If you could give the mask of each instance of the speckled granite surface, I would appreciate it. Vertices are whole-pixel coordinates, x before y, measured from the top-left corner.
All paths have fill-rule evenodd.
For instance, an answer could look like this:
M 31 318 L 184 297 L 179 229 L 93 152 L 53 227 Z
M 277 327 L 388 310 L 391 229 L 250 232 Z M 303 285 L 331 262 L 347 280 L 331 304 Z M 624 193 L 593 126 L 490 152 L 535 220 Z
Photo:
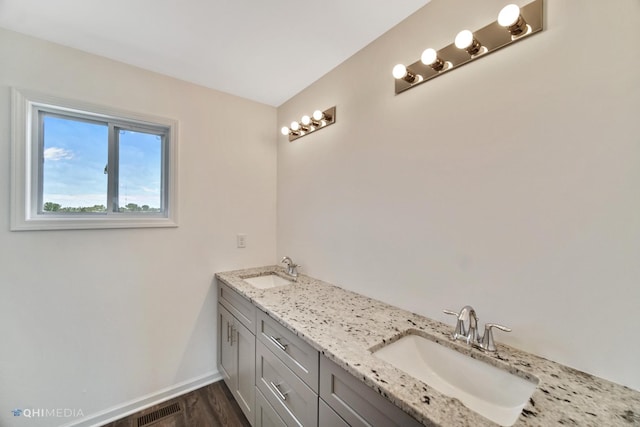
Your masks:
M 470 348 L 461 342 L 452 342 L 449 338 L 454 326 L 435 321 L 303 275 L 293 285 L 263 290 L 254 288 L 242 279 L 276 272 L 285 277 L 283 269 L 277 265 L 215 274 L 216 278 L 233 288 L 322 353 L 425 425 L 458 426 L 491 426 L 495 424 L 465 407 L 460 401 L 446 396 L 372 355 L 370 350 L 412 332 L 422 335 L 442 344 L 538 383 L 537 387 L 514 426 L 576 425 L 581 426 L 640 426 L 640 392 L 631 389 L 516 349 L 498 344 L 498 352 L 493 354 Z

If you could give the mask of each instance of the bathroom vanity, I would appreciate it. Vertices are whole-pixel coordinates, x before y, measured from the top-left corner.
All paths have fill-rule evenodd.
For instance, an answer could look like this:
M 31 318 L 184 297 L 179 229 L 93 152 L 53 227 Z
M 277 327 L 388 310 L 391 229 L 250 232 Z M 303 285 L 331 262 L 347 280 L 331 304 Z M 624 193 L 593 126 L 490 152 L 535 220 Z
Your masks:
M 511 425 L 520 426 L 561 425 L 601 426 L 608 425 L 640 425 L 640 392 L 500 344 L 496 352 L 486 352 L 449 339 L 454 326 L 435 321 L 303 275 L 293 282 L 279 266 L 270 266 L 215 274 L 218 284 L 218 358 L 220 372 L 253 426 L 366 426 L 472 425 L 477 426 Z M 493 421 L 466 406 L 462 402 L 381 359 L 376 352 L 409 336 L 415 336 L 486 364 L 512 375 L 532 386 L 511 420 L 500 422 Z

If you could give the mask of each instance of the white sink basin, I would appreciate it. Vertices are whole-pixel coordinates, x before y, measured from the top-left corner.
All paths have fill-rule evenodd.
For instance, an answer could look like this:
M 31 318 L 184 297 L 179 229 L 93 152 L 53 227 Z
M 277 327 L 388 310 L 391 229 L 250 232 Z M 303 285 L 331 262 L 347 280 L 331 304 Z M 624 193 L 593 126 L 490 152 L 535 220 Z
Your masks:
M 246 282 L 255 287 L 259 289 L 267 289 L 291 284 L 291 282 L 277 275 L 273 274 L 266 275 L 248 278 L 242 279 Z
M 488 364 L 470 357 L 418 335 L 408 335 L 374 352 L 374 356 L 381 359 L 448 396 L 459 399 L 468 408 L 502 426 L 510 426 L 514 424 L 536 387 L 534 383 Z

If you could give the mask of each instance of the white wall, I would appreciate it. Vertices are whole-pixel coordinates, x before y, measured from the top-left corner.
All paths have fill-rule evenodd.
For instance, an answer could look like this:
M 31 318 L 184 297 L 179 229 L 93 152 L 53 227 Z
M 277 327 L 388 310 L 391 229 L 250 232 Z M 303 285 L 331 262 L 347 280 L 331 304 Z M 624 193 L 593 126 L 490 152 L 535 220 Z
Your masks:
M 473 304 L 483 322 L 494 321 L 514 328 L 511 334 L 496 332 L 497 340 L 640 390 L 640 341 L 635 339 L 640 321 L 640 127 L 640 101 L 638 33 L 640 26 L 640 3 L 635 0 L 618 0 L 614 3 L 573 0 L 546 0 L 546 31 L 402 94 L 394 95 L 391 71 L 394 64 L 415 62 L 424 48 L 447 46 L 461 28 L 478 29 L 495 19 L 503 0 L 435 0 L 278 109 L 278 127 L 318 108 L 337 106 L 337 124 L 290 144 L 281 136 L 278 146 L 278 255 L 289 255 L 311 275 L 453 325 L 441 311 Z
M 275 259 L 276 144 L 273 130 L 277 109 L 0 29 L 0 426 L 65 424 L 73 419 L 13 418 L 11 408 L 73 408 L 91 416 L 130 403 L 149 395 L 151 399 L 179 384 L 197 384 L 217 376 L 215 334 L 216 293 L 212 275 L 217 271 L 268 264 Z M 10 150 L 10 90 L 11 85 L 87 102 L 178 119 L 180 123 L 180 227 L 173 229 L 150 229 L 26 232 L 9 232 Z M 236 249 L 235 233 L 247 233 L 247 249 Z

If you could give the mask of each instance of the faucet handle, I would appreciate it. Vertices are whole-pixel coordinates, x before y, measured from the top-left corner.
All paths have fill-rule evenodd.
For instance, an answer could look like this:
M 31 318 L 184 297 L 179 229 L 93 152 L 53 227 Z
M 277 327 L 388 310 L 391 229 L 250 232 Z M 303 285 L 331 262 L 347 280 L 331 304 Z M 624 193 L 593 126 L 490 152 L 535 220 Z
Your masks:
M 451 336 L 454 341 L 462 337 L 465 337 L 467 333 L 463 320 L 459 318 L 459 313 L 448 309 L 444 309 L 443 312 L 446 314 L 456 316 L 456 320 L 457 318 L 455 329 Z
M 497 324 L 491 323 L 487 323 L 485 326 L 485 330 L 493 328 L 499 329 L 506 332 L 510 332 L 513 330 L 510 328 Z
M 482 338 L 481 348 L 488 351 L 496 351 L 496 347 L 494 342 L 492 329 L 495 328 L 501 330 L 505 332 L 511 332 L 513 329 L 498 324 L 492 323 L 485 324 L 485 329 L 484 334 Z

